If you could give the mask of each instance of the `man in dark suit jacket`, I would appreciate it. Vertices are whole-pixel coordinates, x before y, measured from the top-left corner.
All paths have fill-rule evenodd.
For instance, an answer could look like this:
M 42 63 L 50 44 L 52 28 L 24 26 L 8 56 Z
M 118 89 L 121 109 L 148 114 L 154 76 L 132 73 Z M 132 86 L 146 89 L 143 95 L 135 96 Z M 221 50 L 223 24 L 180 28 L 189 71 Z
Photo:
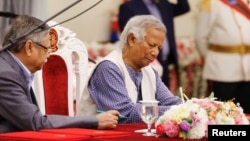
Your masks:
M 0 50 L 0 122 L 0 133 L 7 132 L 31 130 L 36 130 L 54 128 L 66 128 L 72 127 L 87 128 L 108 129 L 115 128 L 118 122 L 118 111 L 112 110 L 96 116 L 77 117 L 73 117 L 57 115 L 43 115 L 38 107 L 35 96 L 31 87 L 34 73 L 42 68 L 43 64 L 45 63 L 51 52 L 50 34 L 49 26 L 46 24 L 37 28 L 44 23 L 40 20 L 30 16 L 22 15 L 24 16 L 19 16 L 13 20 L 11 25 L 7 29 L 3 42 L 3 46 Z M 38 29 L 30 34 L 26 34 L 35 29 Z
M 173 22 L 174 17 L 188 12 L 190 9 L 189 5 L 187 1 L 188 0 L 131 0 L 129 1 L 124 3 L 120 5 L 119 10 L 119 26 L 121 31 L 122 31 L 128 20 L 132 17 L 136 15 L 150 14 L 155 15 L 151 10 L 151 8 L 155 6 L 157 10 L 156 10 L 159 14 L 162 21 L 166 27 L 167 29 L 167 33 L 166 37 L 167 37 L 165 48 L 168 48 L 168 53 L 163 54 L 163 51 L 161 51 L 157 58 L 163 67 L 163 74 L 162 79 L 164 83 L 168 86 L 169 86 L 169 65 L 172 64 L 174 65 L 177 76 L 177 79 L 179 83 L 178 76 L 178 58 L 176 48 L 174 29 L 174 20 Z

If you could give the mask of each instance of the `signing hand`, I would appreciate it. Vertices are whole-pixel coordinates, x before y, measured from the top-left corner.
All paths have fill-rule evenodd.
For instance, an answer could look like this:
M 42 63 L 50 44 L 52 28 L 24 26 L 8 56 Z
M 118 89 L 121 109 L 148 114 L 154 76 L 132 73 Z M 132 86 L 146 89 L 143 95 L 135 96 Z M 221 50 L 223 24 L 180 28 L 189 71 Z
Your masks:
M 97 115 L 96 116 L 98 120 L 98 129 L 112 129 L 116 127 L 118 123 L 118 120 L 119 112 L 115 110 L 109 110 L 111 111 L 107 111 Z

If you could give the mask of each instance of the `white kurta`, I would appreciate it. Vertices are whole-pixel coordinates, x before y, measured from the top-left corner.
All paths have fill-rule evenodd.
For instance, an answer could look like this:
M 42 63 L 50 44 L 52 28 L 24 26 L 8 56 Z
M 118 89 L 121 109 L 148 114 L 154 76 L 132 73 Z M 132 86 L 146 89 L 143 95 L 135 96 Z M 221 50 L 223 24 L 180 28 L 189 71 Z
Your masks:
M 236 46 L 244 44 L 245 45 L 250 46 L 250 20 L 245 16 L 224 3 L 220 0 L 203 0 L 203 4 L 198 16 L 197 21 L 195 36 L 196 45 L 198 50 L 200 51 L 201 55 L 205 57 L 205 61 L 203 74 L 204 78 L 217 81 L 229 82 L 244 81 L 250 81 L 250 53 L 241 54 L 237 53 L 225 53 L 212 51 L 208 49 L 209 44 L 221 45 L 224 47 Z

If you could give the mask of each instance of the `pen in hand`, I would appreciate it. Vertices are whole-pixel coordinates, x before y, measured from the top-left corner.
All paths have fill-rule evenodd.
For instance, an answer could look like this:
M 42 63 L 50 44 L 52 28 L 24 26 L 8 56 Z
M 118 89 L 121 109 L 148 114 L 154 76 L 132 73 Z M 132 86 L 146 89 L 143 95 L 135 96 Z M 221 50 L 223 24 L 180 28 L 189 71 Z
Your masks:
M 119 113 L 119 119 L 126 119 L 127 117 L 123 115 L 120 115 Z M 103 113 L 105 111 L 100 110 L 96 110 L 96 113 Z

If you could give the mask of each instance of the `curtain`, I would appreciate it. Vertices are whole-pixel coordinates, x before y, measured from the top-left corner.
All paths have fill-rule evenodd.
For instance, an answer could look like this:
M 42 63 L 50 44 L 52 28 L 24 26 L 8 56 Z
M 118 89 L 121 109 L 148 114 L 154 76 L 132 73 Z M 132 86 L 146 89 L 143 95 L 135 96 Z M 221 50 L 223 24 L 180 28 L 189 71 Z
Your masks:
M 0 0 L 0 11 L 5 12 L 9 12 L 14 13 L 18 15 L 20 15 L 24 14 L 37 17 L 42 19 L 42 18 L 44 15 L 46 10 L 42 11 L 43 7 L 44 8 L 46 1 L 44 0 Z M 6 27 L 11 22 L 11 18 L 4 17 L 0 17 L 0 48 L 2 44 L 2 42 L 3 34 Z

